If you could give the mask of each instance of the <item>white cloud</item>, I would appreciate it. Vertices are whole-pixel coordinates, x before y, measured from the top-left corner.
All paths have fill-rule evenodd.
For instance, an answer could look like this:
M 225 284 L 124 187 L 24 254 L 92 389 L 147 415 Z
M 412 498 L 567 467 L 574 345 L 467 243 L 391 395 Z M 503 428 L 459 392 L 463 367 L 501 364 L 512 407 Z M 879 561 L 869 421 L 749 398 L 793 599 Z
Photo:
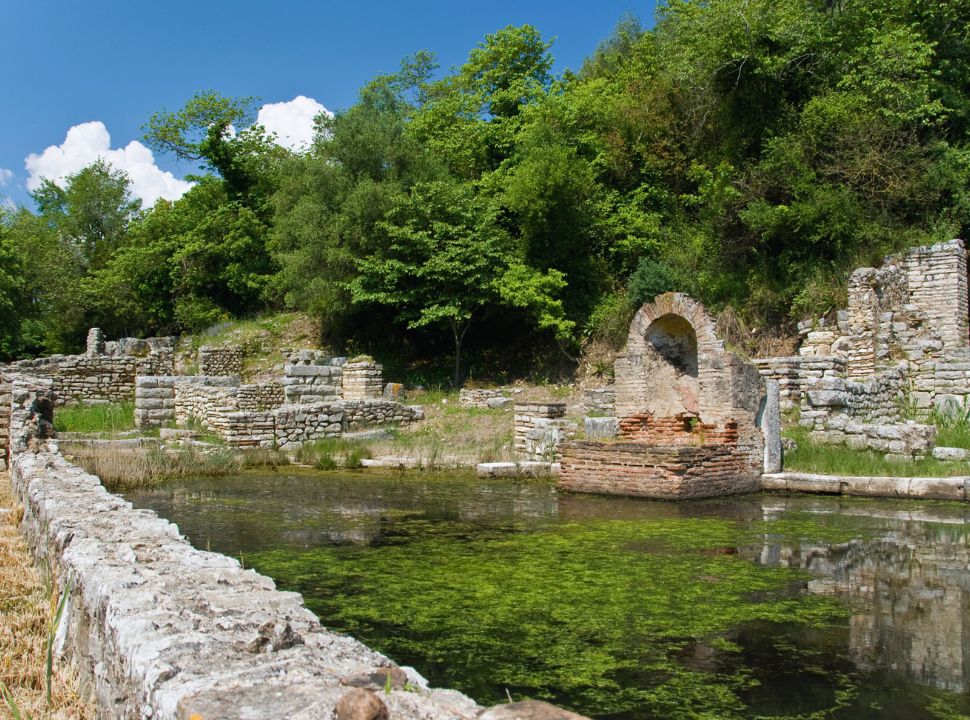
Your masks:
M 0 168 L 0 187 L 6 186 L 14 178 L 14 174 L 10 169 Z
M 63 144 L 49 146 L 41 154 L 32 153 L 25 159 L 25 166 L 28 172 L 27 186 L 28 190 L 37 190 L 45 178 L 62 186 L 67 176 L 79 171 L 100 158 L 117 170 L 124 171 L 130 177 L 132 194 L 142 199 L 144 205 L 150 207 L 160 198 L 171 200 L 179 199 L 192 185 L 188 182 L 177 178 L 170 172 L 163 171 L 156 165 L 151 150 L 137 141 L 133 141 L 123 148 L 111 149 L 109 132 L 103 122 L 93 121 L 73 126 L 68 130 Z
M 322 112 L 331 117 L 333 113 L 314 99 L 300 95 L 288 102 L 272 103 L 263 105 L 258 112 L 257 123 L 263 125 L 267 131 L 276 134 L 278 144 L 295 151 L 305 151 L 313 141 L 313 119 Z

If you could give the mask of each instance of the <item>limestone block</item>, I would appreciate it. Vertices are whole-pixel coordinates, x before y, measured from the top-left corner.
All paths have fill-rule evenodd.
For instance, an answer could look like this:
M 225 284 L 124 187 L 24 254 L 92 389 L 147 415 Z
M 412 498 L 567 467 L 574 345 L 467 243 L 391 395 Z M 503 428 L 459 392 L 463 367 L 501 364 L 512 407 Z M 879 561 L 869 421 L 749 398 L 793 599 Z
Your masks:
M 584 426 L 585 434 L 588 439 L 600 439 L 616 437 L 619 433 L 619 423 L 617 418 L 613 417 L 586 417 L 584 420 Z
M 935 447 L 932 451 L 932 456 L 938 460 L 949 461 L 962 461 L 967 459 L 968 451 L 962 448 L 948 447 Z

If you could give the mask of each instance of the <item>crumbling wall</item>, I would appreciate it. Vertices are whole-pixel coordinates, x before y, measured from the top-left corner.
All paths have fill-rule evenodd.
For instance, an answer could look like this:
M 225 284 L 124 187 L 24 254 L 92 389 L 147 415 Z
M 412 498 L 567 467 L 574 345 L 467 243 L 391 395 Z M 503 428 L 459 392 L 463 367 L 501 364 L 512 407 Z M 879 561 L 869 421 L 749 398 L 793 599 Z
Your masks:
M 171 375 L 173 371 L 173 343 L 171 338 L 152 338 L 143 341 L 129 338 L 107 343 L 98 327 L 89 332 L 87 351 L 81 355 L 58 355 L 14 362 L 0 367 L 6 373 L 22 373 L 37 378 L 51 378 L 55 405 L 63 405 L 84 402 L 132 402 L 135 395 L 135 376 L 140 375 Z
M 778 380 L 781 406 L 782 411 L 789 411 L 800 406 L 805 393 L 817 383 L 824 380 L 846 378 L 846 360 L 838 356 L 821 356 L 807 355 L 756 359 L 752 361 L 764 378 Z
M 553 462 L 558 460 L 560 453 L 559 447 L 561 443 L 576 436 L 578 432 L 578 426 L 565 418 L 566 403 L 515 403 L 514 408 L 514 449 L 517 455 L 528 461 Z
M 802 339 L 800 355 L 808 358 L 837 357 L 845 361 L 844 378 L 863 382 L 873 375 L 903 364 L 905 377 L 899 391 L 910 395 L 908 401 L 922 411 L 966 402 L 970 392 L 970 378 L 965 368 L 970 362 L 970 317 L 968 313 L 967 253 L 962 239 L 915 249 L 899 255 L 887 257 L 882 268 L 859 268 L 851 276 L 848 287 L 848 307 L 839 313 L 835 323 L 822 320 L 800 324 Z M 788 383 L 798 385 L 801 391 L 815 382 L 807 365 L 792 366 Z M 780 372 L 783 359 L 774 358 L 758 364 L 766 376 L 781 379 Z

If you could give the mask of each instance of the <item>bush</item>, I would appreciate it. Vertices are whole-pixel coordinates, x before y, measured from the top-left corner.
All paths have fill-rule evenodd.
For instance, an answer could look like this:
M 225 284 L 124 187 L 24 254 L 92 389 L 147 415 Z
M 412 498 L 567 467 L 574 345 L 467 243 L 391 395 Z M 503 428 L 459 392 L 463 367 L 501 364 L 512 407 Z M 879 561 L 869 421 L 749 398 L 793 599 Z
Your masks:
M 630 304 L 636 309 L 648 302 L 652 302 L 657 295 L 677 290 L 683 287 L 683 284 L 675 271 L 664 262 L 645 258 L 640 261 L 637 268 L 629 278 L 627 286 Z

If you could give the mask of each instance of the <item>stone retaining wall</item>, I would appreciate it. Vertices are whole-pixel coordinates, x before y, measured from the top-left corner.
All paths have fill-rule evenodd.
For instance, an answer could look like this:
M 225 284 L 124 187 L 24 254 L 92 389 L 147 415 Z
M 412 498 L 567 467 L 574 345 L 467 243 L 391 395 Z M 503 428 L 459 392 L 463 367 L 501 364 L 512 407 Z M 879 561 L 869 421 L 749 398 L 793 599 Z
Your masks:
M 584 391 L 584 409 L 587 416 L 614 416 L 616 413 L 616 392 L 613 386 L 598 388 L 592 388 Z
M 241 347 L 232 345 L 223 347 L 203 346 L 199 348 L 197 356 L 200 376 L 220 376 L 241 375 L 243 367 L 243 360 L 244 354 Z
M 459 392 L 458 407 L 485 409 L 499 406 L 502 401 L 506 401 L 508 391 L 500 389 L 483 389 L 479 388 L 469 389 L 462 388 Z
M 192 548 L 172 524 L 107 492 L 95 477 L 68 463 L 52 446 L 31 436 L 38 426 L 35 392 L 15 387 L 14 431 L 18 440 L 11 476 L 15 491 L 25 510 L 21 527 L 35 556 L 54 569 L 54 586 L 67 589 L 67 600 L 53 649 L 59 661 L 69 660 L 79 672 L 83 692 L 91 697 L 97 717 L 119 719 L 187 720 L 191 717 L 216 718 L 283 717 L 287 718 L 358 717 L 365 706 L 384 717 L 432 720 L 468 720 L 483 711 L 472 700 L 454 691 L 423 689 L 420 677 L 398 670 L 390 660 L 349 637 L 327 631 L 295 593 L 277 591 L 272 580 L 240 566 L 236 559 Z M 377 693 L 353 687 L 366 684 L 369 675 L 391 672 L 390 692 L 384 692 L 383 674 L 371 683 Z M 404 691 L 405 678 L 414 684 Z
M 175 420 L 180 426 L 197 422 L 207 429 L 214 430 L 214 418 L 219 414 L 238 411 L 236 399 L 239 382 L 238 377 L 226 376 L 185 376 L 176 378 L 174 389 Z

